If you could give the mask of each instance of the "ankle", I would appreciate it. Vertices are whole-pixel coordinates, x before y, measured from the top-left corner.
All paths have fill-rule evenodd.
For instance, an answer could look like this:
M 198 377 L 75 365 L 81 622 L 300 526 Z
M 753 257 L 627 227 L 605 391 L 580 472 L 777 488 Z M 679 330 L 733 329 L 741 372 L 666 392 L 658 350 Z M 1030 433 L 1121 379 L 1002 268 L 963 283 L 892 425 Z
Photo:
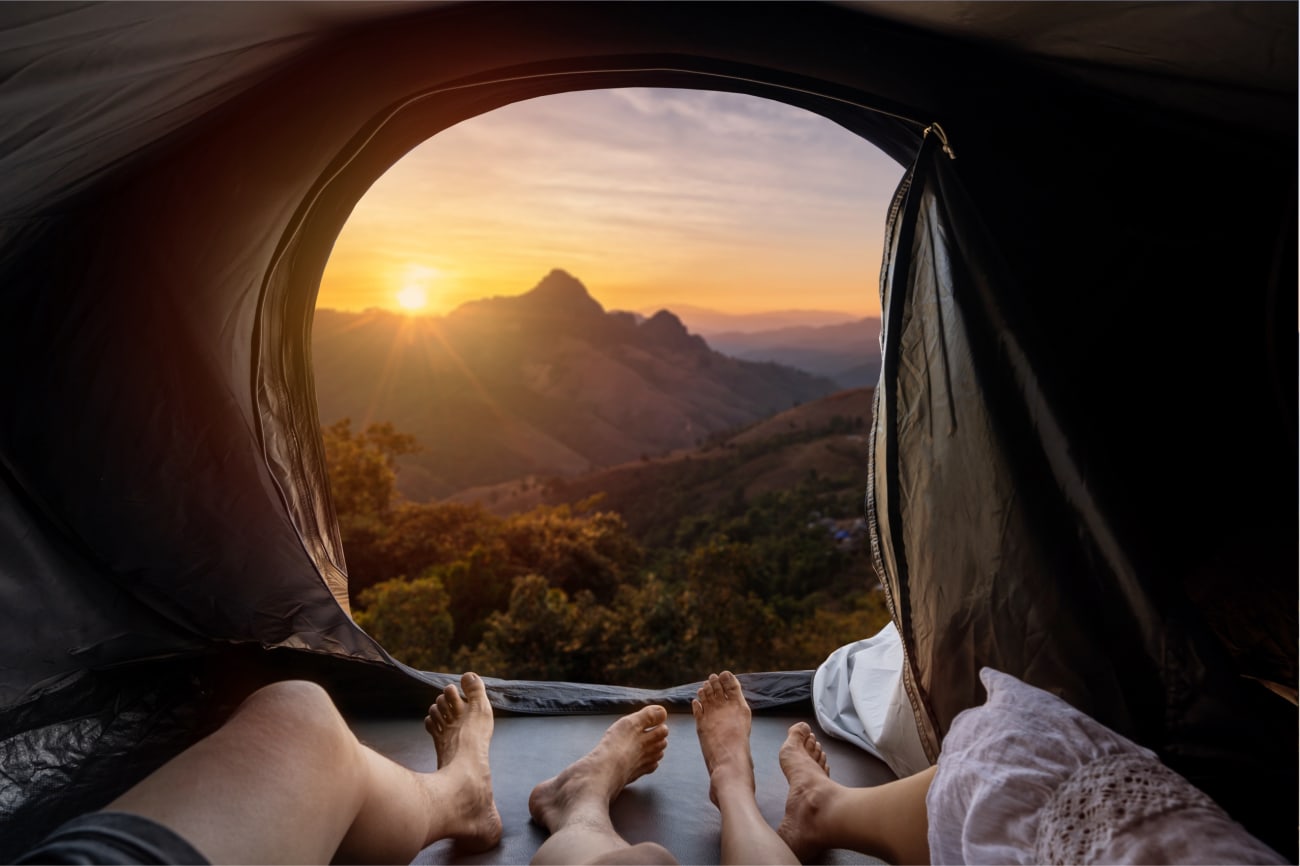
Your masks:
M 727 765 L 714 768 L 710 775 L 710 787 L 715 798 L 720 800 L 724 797 L 733 797 L 738 796 L 753 799 L 755 792 L 755 781 L 753 773 L 749 768 L 736 765 Z

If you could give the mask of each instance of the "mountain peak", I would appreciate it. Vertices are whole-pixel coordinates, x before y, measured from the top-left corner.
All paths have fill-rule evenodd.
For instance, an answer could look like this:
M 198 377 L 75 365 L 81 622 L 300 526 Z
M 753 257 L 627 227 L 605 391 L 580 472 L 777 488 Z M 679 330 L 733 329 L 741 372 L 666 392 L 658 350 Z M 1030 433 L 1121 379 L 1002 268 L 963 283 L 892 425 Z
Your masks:
M 700 337 L 690 334 L 680 319 L 673 313 L 667 310 L 660 310 L 637 327 L 642 337 L 660 345 L 683 349 L 708 351 L 708 347 Z
M 583 283 L 564 270 L 557 268 L 552 270 L 532 289 L 521 297 L 531 304 L 543 306 L 550 312 L 587 313 L 604 313 L 604 308 L 592 297 Z
M 666 335 L 675 335 L 686 334 L 687 330 L 681 319 L 669 310 L 661 309 L 643 323 L 642 327 L 654 332 Z

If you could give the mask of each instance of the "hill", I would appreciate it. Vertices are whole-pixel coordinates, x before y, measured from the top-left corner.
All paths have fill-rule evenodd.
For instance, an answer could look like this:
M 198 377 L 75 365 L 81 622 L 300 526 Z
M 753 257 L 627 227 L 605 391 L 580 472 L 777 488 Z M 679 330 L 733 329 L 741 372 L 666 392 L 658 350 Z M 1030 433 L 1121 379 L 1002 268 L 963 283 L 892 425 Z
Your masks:
M 745 360 L 775 362 L 832 378 L 841 388 L 874 387 L 879 377 L 881 360 L 880 343 L 881 325 L 879 317 L 867 317 L 855 321 L 819 326 L 795 326 L 756 331 L 705 332 L 704 336 L 717 351 Z
M 422 442 L 422 452 L 402 458 L 398 489 L 411 500 L 443 498 L 465 489 L 527 476 L 569 476 L 689 446 L 837 389 L 832 381 L 778 364 L 745 361 L 718 354 L 667 310 L 642 320 L 629 313 L 607 313 L 577 278 L 556 269 L 526 294 L 469 302 L 445 317 L 407 317 L 375 310 L 359 313 L 317 310 L 312 347 L 319 415 L 324 424 L 349 416 L 358 428 L 370 421 L 389 421 Z
M 600 507 L 621 513 L 632 532 L 647 544 L 670 544 L 683 518 L 716 510 L 775 491 L 790 490 L 802 485 L 815 487 L 820 494 L 842 494 L 841 514 L 830 515 L 850 523 L 862 514 L 862 499 L 867 483 L 868 437 L 872 415 L 874 388 L 861 388 L 838 392 L 778 414 L 696 448 L 629 463 L 571 478 L 530 478 L 463 491 L 451 501 L 478 504 L 503 517 L 539 506 L 573 503 L 601 494 Z

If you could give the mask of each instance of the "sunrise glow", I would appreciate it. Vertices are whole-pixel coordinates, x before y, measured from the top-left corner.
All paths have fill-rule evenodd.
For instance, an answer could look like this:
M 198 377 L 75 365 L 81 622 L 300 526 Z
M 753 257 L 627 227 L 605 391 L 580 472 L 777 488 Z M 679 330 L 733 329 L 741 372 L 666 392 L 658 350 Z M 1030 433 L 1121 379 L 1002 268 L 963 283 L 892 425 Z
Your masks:
M 732 312 L 821 309 L 861 315 L 879 315 L 877 284 L 886 211 L 903 169 L 868 142 L 823 118 L 773 101 L 735 94 L 659 89 L 625 89 L 558 94 L 519 102 L 460 123 L 417 147 L 382 176 L 358 203 L 339 237 L 321 282 L 318 306 L 343 310 L 381 308 L 408 313 L 446 314 L 469 299 L 524 293 L 553 268 L 563 268 L 581 279 L 605 308 L 649 312 L 665 306 L 691 305 Z
M 423 286 L 410 284 L 403 287 L 397 294 L 396 298 L 398 306 L 403 310 L 409 312 L 417 312 L 422 310 L 427 306 L 428 300 L 427 293 Z

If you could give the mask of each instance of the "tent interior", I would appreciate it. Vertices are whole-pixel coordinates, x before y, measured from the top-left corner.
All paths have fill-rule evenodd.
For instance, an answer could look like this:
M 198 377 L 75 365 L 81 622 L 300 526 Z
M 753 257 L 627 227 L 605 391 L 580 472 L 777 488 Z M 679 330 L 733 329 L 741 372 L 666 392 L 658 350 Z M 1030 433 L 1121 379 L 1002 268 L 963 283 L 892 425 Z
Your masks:
M 879 288 L 885 321 L 866 510 L 892 614 L 907 653 L 903 674 L 921 742 L 933 761 L 955 715 L 983 700 L 978 670 L 989 665 L 1049 690 L 1157 754 L 1288 859 L 1296 858 L 1297 758 L 1296 381 L 1291 291 L 1296 282 L 1296 3 L 209 3 L 8 3 L 0 8 L 0 267 L 4 315 L 0 317 L 0 643 L 0 857 L 10 858 L 61 821 L 105 802 L 202 734 L 256 685 L 293 675 L 322 682 L 368 742 L 415 763 L 425 707 L 451 674 L 409 669 L 357 627 L 347 611 L 347 572 L 324 469 L 309 350 L 316 290 L 333 242 L 359 196 L 406 151 L 451 125 L 516 100 L 573 90 L 643 85 L 723 90 L 772 98 L 816 112 L 871 141 L 908 169 L 891 211 Z M 612 714 L 654 700 L 688 713 L 692 684 L 665 690 L 494 680 L 488 686 L 500 719 L 496 775 L 508 839 L 476 862 L 525 862 L 542 838 L 522 809 L 531 786 L 566 749 L 586 750 Z M 697 751 L 679 746 L 652 785 L 628 794 L 614 816 L 631 838 L 659 840 L 691 862 L 717 862 L 716 825 Z M 808 718 L 811 671 L 746 672 L 760 764 L 792 717 Z M 871 757 L 831 741 L 833 767 L 856 785 L 890 777 Z M 761 805 L 780 814 L 780 778 L 760 775 Z M 672 715 L 673 729 L 689 739 L 689 716 Z M 452 858 L 436 845 L 418 863 Z

